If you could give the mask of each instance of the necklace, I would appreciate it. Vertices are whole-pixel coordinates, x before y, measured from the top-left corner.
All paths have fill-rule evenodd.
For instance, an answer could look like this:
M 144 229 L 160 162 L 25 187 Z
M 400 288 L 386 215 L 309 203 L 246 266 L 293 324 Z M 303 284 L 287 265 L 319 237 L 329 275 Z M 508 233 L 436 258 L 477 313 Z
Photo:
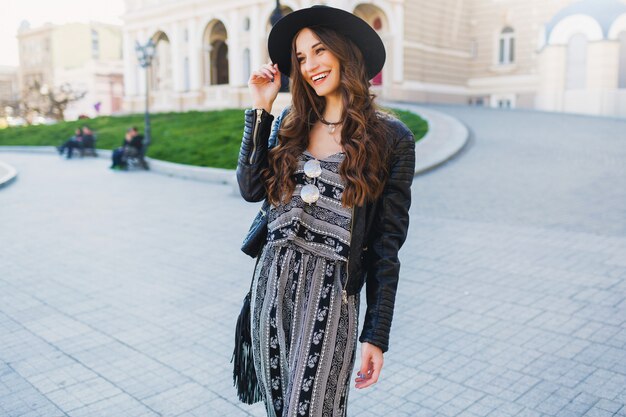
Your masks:
M 327 130 L 329 134 L 333 134 L 335 132 L 337 125 L 341 125 L 343 122 L 344 121 L 334 122 L 329 122 L 326 120 L 321 116 L 319 116 L 319 121 L 327 126 Z

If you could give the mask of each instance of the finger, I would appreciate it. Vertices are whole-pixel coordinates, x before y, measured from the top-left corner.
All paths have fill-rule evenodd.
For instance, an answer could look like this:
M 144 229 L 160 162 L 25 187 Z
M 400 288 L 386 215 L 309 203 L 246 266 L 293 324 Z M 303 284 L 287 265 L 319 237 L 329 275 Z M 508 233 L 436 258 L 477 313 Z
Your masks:
M 274 79 L 274 74 L 271 70 L 266 68 L 262 68 L 262 72 L 266 77 L 268 79 L 272 81 L 273 83 Z
M 355 380 L 357 388 L 365 388 L 377 382 L 379 376 L 382 368 L 383 362 L 383 357 L 379 357 L 368 352 L 364 354 L 365 358 L 362 358 L 362 362 L 361 369 L 358 374 Z
M 251 79 L 266 78 L 266 74 L 260 71 L 253 71 L 251 74 Z
M 265 72 L 265 75 L 267 75 L 267 78 L 272 82 L 274 82 L 274 73 L 271 71 L 267 69 L 263 72 Z
M 249 78 L 249 83 L 257 84 L 264 83 L 268 81 L 271 81 L 271 77 L 264 73 L 262 72 L 256 71 L 251 74 L 250 80 Z
M 362 357 L 362 359 L 360 369 L 357 375 L 357 377 L 362 379 L 367 377 L 369 375 L 368 372 L 369 368 L 370 370 L 371 358 L 368 356 L 364 357 Z
M 355 382 L 356 382 L 355 387 L 359 389 L 367 388 L 368 387 L 376 383 L 378 378 L 378 376 L 374 377 L 374 373 L 371 368 L 367 374 L 366 374 L 365 378 L 357 378 Z
M 371 359 L 368 355 L 367 357 L 362 358 L 361 365 L 356 377 L 355 381 L 358 382 L 366 381 L 370 376 L 372 372 L 371 363 Z
M 277 65 L 278 64 L 267 64 L 262 67 L 270 71 L 275 74 L 276 73 L 278 72 Z

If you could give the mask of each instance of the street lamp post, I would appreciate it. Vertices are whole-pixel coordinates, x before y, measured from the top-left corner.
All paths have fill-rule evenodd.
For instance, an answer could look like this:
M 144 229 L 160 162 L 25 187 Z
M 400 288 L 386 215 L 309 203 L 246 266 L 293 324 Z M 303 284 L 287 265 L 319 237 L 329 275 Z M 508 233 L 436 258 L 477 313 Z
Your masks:
M 145 45 L 141 45 L 137 40 L 135 49 L 137 54 L 137 58 L 140 66 L 146 70 L 145 80 L 146 78 L 145 91 L 145 118 L 144 136 L 146 147 L 151 141 L 151 132 L 149 110 L 149 77 L 150 71 L 149 69 L 156 51 L 156 46 L 151 38 Z
M 283 18 L 281 9 L 280 0 L 276 0 L 276 5 L 270 17 L 270 22 L 273 27 L 282 17 Z

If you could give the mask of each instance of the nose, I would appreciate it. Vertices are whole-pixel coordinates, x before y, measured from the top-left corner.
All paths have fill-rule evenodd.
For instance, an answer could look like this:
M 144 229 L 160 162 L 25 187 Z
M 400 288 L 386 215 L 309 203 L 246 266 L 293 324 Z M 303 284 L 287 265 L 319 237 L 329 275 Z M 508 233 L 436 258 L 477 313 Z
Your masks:
M 319 65 L 317 62 L 316 58 L 313 56 L 309 57 L 307 57 L 305 65 L 305 70 L 310 73 L 318 67 Z

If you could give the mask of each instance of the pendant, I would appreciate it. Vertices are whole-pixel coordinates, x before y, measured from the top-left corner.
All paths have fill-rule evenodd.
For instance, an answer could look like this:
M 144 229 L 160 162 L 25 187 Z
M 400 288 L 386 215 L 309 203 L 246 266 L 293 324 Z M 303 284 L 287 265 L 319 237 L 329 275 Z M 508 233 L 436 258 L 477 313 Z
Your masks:
M 300 195 L 303 201 L 310 204 L 315 202 L 319 199 L 320 193 L 319 189 L 316 185 L 308 184 L 303 186 L 301 190 Z
M 315 178 L 320 176 L 322 172 L 321 166 L 320 162 L 316 159 L 312 159 L 307 161 L 304 165 L 303 169 L 306 176 L 310 178 Z
M 330 123 L 327 125 L 328 133 L 333 134 L 335 132 L 336 126 L 335 124 Z

